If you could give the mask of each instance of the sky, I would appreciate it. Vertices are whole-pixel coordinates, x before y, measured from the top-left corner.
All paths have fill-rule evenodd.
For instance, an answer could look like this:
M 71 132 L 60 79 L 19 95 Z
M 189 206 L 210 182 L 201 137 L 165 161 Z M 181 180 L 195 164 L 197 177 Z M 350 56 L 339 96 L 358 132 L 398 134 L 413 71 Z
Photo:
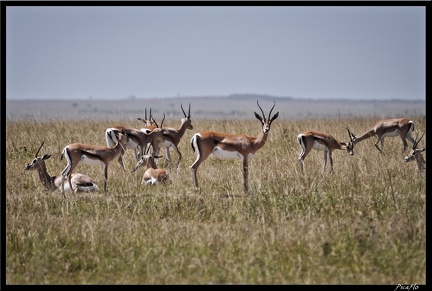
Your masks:
M 280 97 L 327 99 L 385 100 L 390 99 L 425 100 L 425 72 L 426 68 L 425 47 L 425 6 L 105 6 L 6 6 L 6 99 L 14 100 L 31 99 L 89 99 L 159 98 L 182 96 L 227 96 L 233 94 L 261 94 Z

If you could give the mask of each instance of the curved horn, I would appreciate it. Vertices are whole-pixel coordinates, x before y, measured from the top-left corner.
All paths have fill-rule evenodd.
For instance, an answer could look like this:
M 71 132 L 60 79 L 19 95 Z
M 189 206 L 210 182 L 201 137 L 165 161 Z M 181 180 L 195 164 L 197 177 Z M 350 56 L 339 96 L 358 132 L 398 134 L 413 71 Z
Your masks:
M 163 113 L 163 117 L 160 128 L 164 127 L 163 126 L 163 124 L 165 117 L 165 113 Z
M 188 115 L 187 118 L 190 119 L 190 110 L 191 104 L 189 103 Z
M 265 119 L 265 115 L 263 110 L 259 104 L 258 102 L 258 98 L 257 100 L 257 104 L 258 106 L 261 111 L 263 119 Z
M 415 145 L 412 147 L 416 148 L 421 139 L 423 138 L 424 134 L 424 132 L 421 137 L 417 140 L 418 133 L 415 140 Z
M 274 104 L 270 111 L 268 116 L 268 120 L 270 120 L 271 114 L 275 106 L 275 102 L 274 100 Z
M 35 156 L 36 159 L 38 155 L 40 150 L 42 147 L 44 143 L 44 141 L 43 141 L 36 153 Z
M 346 127 L 346 129 L 348 133 L 350 140 L 353 141 L 353 135 L 350 130 L 349 127 Z
M 182 105 L 181 103 L 181 108 L 185 117 L 187 118 L 186 114 L 182 106 Z
M 153 122 L 156 126 L 156 127 L 160 127 L 159 126 L 156 121 L 152 116 L 151 118 Z

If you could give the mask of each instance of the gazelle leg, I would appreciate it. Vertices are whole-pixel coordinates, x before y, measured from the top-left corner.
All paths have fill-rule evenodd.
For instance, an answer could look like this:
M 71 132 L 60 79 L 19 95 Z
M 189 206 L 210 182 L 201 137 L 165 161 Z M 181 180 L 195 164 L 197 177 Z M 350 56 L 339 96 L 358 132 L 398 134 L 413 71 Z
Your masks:
M 178 155 L 178 160 L 176 164 L 177 174 L 179 169 L 179 165 L 180 163 L 182 158 L 182 154 L 181 153 L 177 147 L 174 147 L 174 148 Z
M 325 173 L 325 171 L 327 160 L 327 153 L 329 152 L 325 151 L 324 150 L 323 157 L 323 173 Z
M 334 172 L 333 166 L 332 151 L 329 151 L 329 157 L 331 168 L 331 172 Z
M 244 183 L 244 192 L 247 193 L 249 192 L 248 185 L 248 161 L 245 157 L 243 160 L 243 168 L 242 168 Z
M 166 147 L 165 150 L 166 150 L 166 154 L 168 165 L 167 167 L 170 169 L 171 167 L 171 160 L 170 151 L 170 147 Z
M 405 139 L 401 134 L 400 136 L 402 140 L 403 144 L 404 147 L 402 152 L 405 152 L 408 146 L 406 139 L 407 137 L 408 139 L 408 134 L 409 134 L 408 132 Z M 414 141 L 411 142 L 414 143 Z
M 108 166 L 106 165 L 104 165 L 104 191 L 106 195 L 108 194 L 107 191 L 107 187 L 108 171 Z
M 382 150 L 378 145 L 378 144 L 381 140 L 381 147 L 383 147 L 383 138 L 379 138 L 374 145 L 375 145 L 376 148 L 381 152 L 382 152 Z
M 119 163 L 122 167 L 124 171 L 126 171 L 123 161 L 123 156 L 120 154 L 118 158 L 118 161 Z
M 194 148 L 197 154 L 197 158 L 194 163 L 190 166 L 192 173 L 194 188 L 195 190 L 199 190 L 197 176 L 197 170 L 201 163 L 205 161 L 211 153 L 211 151 L 200 151 L 200 150 L 198 146 Z

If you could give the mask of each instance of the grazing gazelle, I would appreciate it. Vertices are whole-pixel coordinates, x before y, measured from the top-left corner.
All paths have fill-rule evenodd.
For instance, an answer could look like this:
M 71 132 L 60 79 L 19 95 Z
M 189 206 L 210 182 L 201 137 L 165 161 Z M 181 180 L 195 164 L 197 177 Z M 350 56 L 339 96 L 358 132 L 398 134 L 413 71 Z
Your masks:
M 262 126 L 261 130 L 257 137 L 252 137 L 245 134 L 229 134 L 220 132 L 208 131 L 204 131 L 194 134 L 191 141 L 192 150 L 196 152 L 197 157 L 194 163 L 190 166 L 192 171 L 193 181 L 195 190 L 198 190 L 197 170 L 201 163 L 202 163 L 212 154 L 217 157 L 223 159 L 240 159 L 243 165 L 242 169 L 244 184 L 244 191 L 248 193 L 248 161 L 257 151 L 263 147 L 267 139 L 271 124 L 278 116 L 279 112 L 270 118 L 272 112 L 275 106 L 275 102 L 269 113 L 267 119 L 257 99 L 257 104 L 262 113 L 262 117 L 255 112 L 254 113 L 256 118 L 261 122 Z
M 143 175 L 142 182 L 140 183 L 148 185 L 153 185 L 157 183 L 169 183 L 169 172 L 164 169 L 158 168 L 155 162 L 155 158 L 162 158 L 162 156 L 158 156 L 150 154 L 144 154 L 141 158 L 137 163 L 135 167 L 135 171 L 140 167 L 146 167 L 147 169 Z
M 348 133 L 350 140 L 346 148 L 348 152 L 352 155 L 354 154 L 354 146 L 358 143 L 373 136 L 377 137 L 377 140 L 374 145 L 381 153 L 384 146 L 384 137 L 394 137 L 399 136 L 402 140 L 404 146 L 403 151 L 404 153 L 408 146 L 406 140 L 407 139 L 412 143 L 414 143 L 414 139 L 412 138 L 411 133 L 414 129 L 414 122 L 406 118 L 396 118 L 394 119 L 388 119 L 379 121 L 369 130 L 357 137 L 347 128 Z M 381 149 L 378 145 L 379 141 L 381 144 Z
M 187 116 L 181 104 L 181 108 L 185 117 L 181 119 L 180 127 L 176 129 L 174 128 L 163 128 L 164 141 L 161 142 L 155 152 L 155 155 L 159 155 L 160 149 L 165 147 L 166 151 L 166 155 L 168 163 L 168 168 L 170 168 L 171 164 L 170 147 L 176 151 L 178 156 L 178 160 L 176 164 L 176 168 L 178 169 L 179 164 L 182 158 L 182 155 L 178 147 L 181 139 L 185 133 L 186 129 L 192 130 L 193 128 L 190 117 L 190 102 Z
M 423 157 L 422 152 L 425 151 L 425 148 L 417 148 L 419 142 L 422 138 L 424 136 L 424 132 L 423 135 L 418 139 L 417 140 L 418 134 L 417 135 L 414 143 L 410 152 L 405 158 L 405 162 L 409 162 L 415 160 L 416 160 L 417 165 L 420 172 L 426 170 L 426 162 Z
M 44 142 L 42 142 L 32 162 L 26 165 L 25 170 L 34 170 L 38 171 L 39 177 L 42 183 L 48 191 L 60 190 L 61 192 L 63 176 L 50 176 L 47 171 L 45 161 L 49 159 L 51 155 L 45 153 L 42 157 L 38 157 L 39 152 L 43 146 Z M 89 192 L 98 191 L 98 187 L 94 180 L 88 176 L 84 174 L 79 173 L 75 173 L 71 175 L 71 183 L 74 188 L 70 188 L 68 183 L 64 179 L 63 183 L 66 183 L 65 190 L 66 191 L 73 189 L 74 193 L 81 192 Z
M 307 131 L 297 136 L 298 143 L 300 144 L 302 150 L 298 159 L 300 163 L 301 171 L 304 174 L 304 160 L 309 153 L 312 149 L 324 151 L 323 162 L 323 174 L 325 171 L 327 160 L 327 153 L 329 156 L 331 168 L 331 172 L 333 172 L 333 163 L 332 152 L 337 149 L 340 150 L 345 150 L 347 145 L 345 142 L 341 142 L 337 140 L 331 135 L 316 131 Z
M 104 191 L 106 195 L 107 192 L 108 166 L 114 159 L 123 154 L 128 142 L 128 136 L 123 130 L 119 134 L 117 143 L 112 147 L 94 145 L 78 143 L 68 144 L 63 150 L 61 156 L 61 160 L 63 156 L 66 158 L 67 164 L 65 168 L 62 172 L 62 176 L 63 180 L 68 179 L 70 187 L 72 188 L 71 181 L 71 175 L 76 166 L 81 162 L 90 165 L 102 165 L 104 173 Z M 62 183 L 62 193 L 64 193 L 64 186 Z
M 129 140 L 127 145 L 124 149 L 132 149 L 136 152 L 138 148 L 138 153 L 133 154 L 138 162 L 139 157 L 143 155 L 146 150 L 147 144 L 151 144 L 155 149 L 164 138 L 161 128 L 156 128 L 148 133 L 147 133 L 135 128 L 130 128 L 122 126 L 114 126 L 106 129 L 105 136 L 108 147 L 113 147 L 117 141 L 117 137 L 119 132 L 124 131 L 128 136 Z M 119 155 L 118 160 L 124 171 L 125 167 L 123 161 L 123 155 Z

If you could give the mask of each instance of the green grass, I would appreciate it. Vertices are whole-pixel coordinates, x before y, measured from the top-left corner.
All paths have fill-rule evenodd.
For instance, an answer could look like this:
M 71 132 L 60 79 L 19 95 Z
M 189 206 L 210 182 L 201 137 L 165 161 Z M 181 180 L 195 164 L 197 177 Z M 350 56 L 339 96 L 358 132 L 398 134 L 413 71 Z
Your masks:
M 339 140 L 347 141 L 346 125 L 358 135 L 376 122 L 368 118 L 351 119 L 293 120 L 275 120 L 265 146 L 249 162 L 249 185 L 252 195 L 244 195 L 240 160 L 220 160 L 211 156 L 197 169 L 201 193 L 194 193 L 190 166 L 196 158 L 188 143 L 194 133 L 207 129 L 256 136 L 261 129 L 258 120 L 207 121 L 193 120 L 194 131 L 187 130 L 179 146 L 183 156 L 178 172 L 171 171 L 171 185 L 144 186 L 140 184 L 143 169 L 137 173 L 124 172 L 116 161 L 109 166 L 108 189 L 110 194 L 107 198 L 103 192 L 63 196 L 58 192 L 45 192 L 36 173 L 24 171 L 25 163 L 30 163 L 43 139 L 46 143 L 39 154 L 53 154 L 46 163 L 50 175 L 58 175 L 67 163 L 59 158 L 64 145 L 75 142 L 105 145 L 104 132 L 108 126 L 120 124 L 140 127 L 125 121 L 98 121 L 6 122 L 6 284 L 392 284 L 426 284 L 426 209 L 425 204 L 426 184 L 423 176 L 419 174 L 415 162 L 406 165 L 400 138 L 386 138 L 383 155 L 374 147 L 372 138 L 357 145 L 354 157 L 342 150 L 333 153 L 335 174 L 322 173 L 323 152 L 312 151 L 305 161 L 305 176 L 301 175 L 298 160 L 300 149 L 296 139 L 298 134 L 307 130 L 318 130 L 331 134 Z M 103 167 L 80 164 L 75 171 L 91 175 L 103 189 Z M 416 131 L 425 132 L 425 120 L 424 116 L 415 119 Z M 134 164 L 132 152 L 126 152 L 126 167 L 132 171 Z M 178 120 L 166 120 L 164 125 L 178 127 Z M 176 152 L 170 155 L 176 160 Z

